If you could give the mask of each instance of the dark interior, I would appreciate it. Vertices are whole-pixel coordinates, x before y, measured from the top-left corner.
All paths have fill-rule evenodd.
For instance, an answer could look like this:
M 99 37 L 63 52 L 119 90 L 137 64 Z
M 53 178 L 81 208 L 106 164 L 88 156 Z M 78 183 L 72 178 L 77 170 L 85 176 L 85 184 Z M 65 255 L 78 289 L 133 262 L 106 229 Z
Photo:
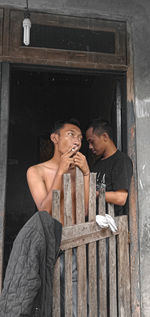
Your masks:
M 123 87 L 125 80 L 125 74 L 109 73 L 105 72 L 101 73 L 85 73 L 69 71 L 69 72 L 59 70 L 46 70 L 18 68 L 12 67 L 10 82 L 10 114 L 9 131 L 8 154 L 7 188 L 6 205 L 5 247 L 4 268 L 5 269 L 13 242 L 18 232 L 24 224 L 34 213 L 36 209 L 27 186 L 26 177 L 26 171 L 29 166 L 50 158 L 49 130 L 54 121 L 61 119 L 75 118 L 79 120 L 84 131 L 89 120 L 100 115 L 112 123 L 114 135 L 114 140 L 116 140 L 116 83 L 119 79 Z M 84 139 L 82 148 L 82 152 L 90 158 L 86 142 Z

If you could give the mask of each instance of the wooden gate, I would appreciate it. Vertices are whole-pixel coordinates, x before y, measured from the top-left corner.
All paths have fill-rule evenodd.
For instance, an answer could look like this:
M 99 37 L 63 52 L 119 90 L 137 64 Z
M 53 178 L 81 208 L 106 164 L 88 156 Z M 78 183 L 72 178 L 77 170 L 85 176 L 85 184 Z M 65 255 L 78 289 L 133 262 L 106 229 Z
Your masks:
M 65 287 L 64 291 L 65 303 L 65 310 L 64 317 L 72 317 L 72 249 L 76 247 L 77 273 L 77 317 L 131 317 L 130 300 L 129 249 L 128 234 L 128 216 L 115 217 L 115 221 L 119 230 L 114 234 L 108 229 L 101 229 L 96 223 L 96 175 L 93 173 L 90 174 L 90 188 L 89 211 L 88 222 L 85 222 L 84 195 L 83 186 L 83 175 L 77 167 L 76 172 L 76 225 L 72 225 L 71 187 L 71 182 L 69 173 L 64 175 L 64 225 L 62 233 L 62 237 L 61 248 L 64 252 Z M 60 280 L 60 256 L 56 263 L 54 277 L 53 304 L 53 317 L 61 317 Z M 53 217 L 59 220 L 60 210 L 60 196 L 59 191 L 53 191 Z M 105 192 L 102 188 L 99 200 L 99 215 L 105 215 Z M 108 213 L 114 218 L 114 206 L 108 203 Z

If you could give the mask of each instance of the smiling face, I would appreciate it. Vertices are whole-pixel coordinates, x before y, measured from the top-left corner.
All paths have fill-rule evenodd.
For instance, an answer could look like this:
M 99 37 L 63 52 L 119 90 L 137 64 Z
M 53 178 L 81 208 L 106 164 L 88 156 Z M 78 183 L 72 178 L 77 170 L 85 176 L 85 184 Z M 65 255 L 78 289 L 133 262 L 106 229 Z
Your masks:
M 53 133 L 53 137 L 52 141 L 53 141 L 55 145 L 57 144 L 58 151 L 62 154 L 66 152 L 70 149 L 72 148 L 73 150 L 73 154 L 75 154 L 81 147 L 82 138 L 82 134 L 80 128 L 75 125 L 71 124 L 64 124 L 64 126 L 60 129 L 58 133 Z
M 93 132 L 93 127 L 90 127 L 86 132 L 86 138 L 88 142 L 89 146 L 89 148 L 95 155 L 100 156 L 104 156 L 106 148 L 106 141 L 107 141 L 106 137 L 106 133 L 100 134 L 102 135 L 98 135 L 94 133 Z

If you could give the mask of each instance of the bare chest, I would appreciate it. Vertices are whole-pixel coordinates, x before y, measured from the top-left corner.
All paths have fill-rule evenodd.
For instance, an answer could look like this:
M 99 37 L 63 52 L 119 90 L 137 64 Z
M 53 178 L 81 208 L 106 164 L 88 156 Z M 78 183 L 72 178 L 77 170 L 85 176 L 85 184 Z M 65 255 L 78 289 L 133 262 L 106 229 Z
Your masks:
M 71 182 L 71 187 L 72 205 L 72 222 L 75 223 L 76 219 L 75 213 L 76 208 L 75 203 L 75 173 L 70 172 Z M 49 173 L 48 172 L 42 177 L 44 178 L 43 181 L 44 181 L 47 192 L 48 193 L 53 186 L 56 176 L 57 170 Z M 60 203 L 61 217 L 61 221 L 63 224 L 64 212 L 64 190 L 63 181 L 63 177 L 62 177 L 60 189 Z

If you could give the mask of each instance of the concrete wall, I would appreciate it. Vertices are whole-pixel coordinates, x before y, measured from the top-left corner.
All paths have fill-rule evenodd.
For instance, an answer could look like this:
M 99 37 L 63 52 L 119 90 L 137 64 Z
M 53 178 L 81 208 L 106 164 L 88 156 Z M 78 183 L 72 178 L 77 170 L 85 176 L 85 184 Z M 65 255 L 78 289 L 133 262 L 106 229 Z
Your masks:
M 140 269 L 142 305 L 142 317 L 149 317 L 150 313 L 150 276 L 149 272 L 150 254 L 150 183 L 150 143 L 149 139 L 150 129 L 150 65 L 150 4 L 149 0 L 106 0 L 102 1 L 96 0 L 46 0 L 29 0 L 29 7 L 35 10 L 64 14 L 85 16 L 94 17 L 106 17 L 114 19 L 116 18 L 129 19 L 132 27 L 132 34 L 134 53 L 134 73 L 135 95 L 136 136 L 137 156 L 138 186 L 139 208 L 139 221 L 140 243 Z M 24 8 L 26 5 L 26 1 L 15 0 L 11 1 L 7 0 L 1 0 L 0 5 L 15 5 L 19 8 Z

